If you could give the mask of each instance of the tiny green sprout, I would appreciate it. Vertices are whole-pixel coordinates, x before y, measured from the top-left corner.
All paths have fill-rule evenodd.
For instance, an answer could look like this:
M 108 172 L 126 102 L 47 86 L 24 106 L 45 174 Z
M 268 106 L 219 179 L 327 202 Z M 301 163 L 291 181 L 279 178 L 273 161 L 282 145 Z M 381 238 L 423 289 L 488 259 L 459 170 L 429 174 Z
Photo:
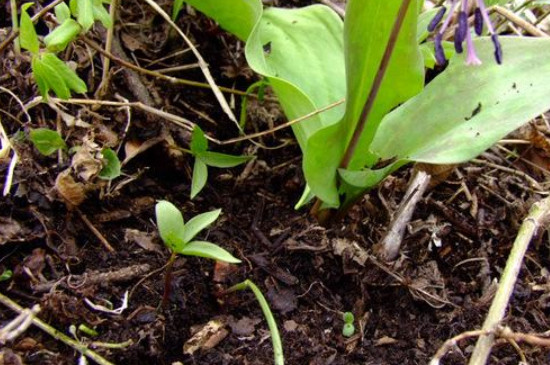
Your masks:
M 39 128 L 35 129 L 32 129 L 29 134 L 29 139 L 37 149 L 42 155 L 48 156 L 60 149 L 66 149 L 67 147 L 64 141 L 59 133 L 53 130 L 45 128 Z
M 90 337 L 95 337 L 99 335 L 99 334 L 95 329 L 91 328 L 84 324 L 80 324 L 78 327 L 78 331 L 85 334 Z
M 160 236 L 165 245 L 169 248 L 172 253 L 169 259 L 166 267 L 165 284 L 165 290 L 162 303 L 163 307 L 167 302 L 170 290 L 171 274 L 172 266 L 177 254 L 203 257 L 230 263 L 240 263 L 241 261 L 219 246 L 213 243 L 205 241 L 194 240 L 195 236 L 215 221 L 221 213 L 221 209 L 216 210 L 200 214 L 194 217 L 185 224 L 182 214 L 178 208 L 168 201 L 161 200 L 155 206 L 157 224 Z
M 9 280 L 13 275 L 13 274 L 12 270 L 7 269 L 3 271 L 1 275 L 0 273 L 0 282 Z
M 350 337 L 354 335 L 355 331 L 355 327 L 353 323 L 354 321 L 354 315 L 350 312 L 345 312 L 343 315 L 343 319 L 344 323 L 342 331 L 342 335 L 345 337 Z
M 101 153 L 105 164 L 102 170 L 100 171 L 99 176 L 101 179 L 110 180 L 117 178 L 121 175 L 121 164 L 119 159 L 115 151 L 109 148 L 104 148 Z

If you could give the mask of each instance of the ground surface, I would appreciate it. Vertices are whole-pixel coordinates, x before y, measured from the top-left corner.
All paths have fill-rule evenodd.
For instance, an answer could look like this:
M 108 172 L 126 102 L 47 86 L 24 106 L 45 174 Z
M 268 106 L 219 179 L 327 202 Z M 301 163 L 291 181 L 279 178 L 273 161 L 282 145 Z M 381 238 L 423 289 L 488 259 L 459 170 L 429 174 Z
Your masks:
M 13 269 L 14 277 L 0 284 L 0 291 L 26 308 L 40 303 L 40 318 L 66 334 L 70 325 L 85 324 L 98 332 L 94 338 L 79 331 L 79 340 L 132 344 L 120 349 L 96 348 L 97 352 L 116 364 L 272 364 L 272 345 L 260 308 L 250 292 L 222 295 L 224 289 L 247 278 L 255 282 L 267 297 L 277 319 L 288 364 L 426 364 L 445 339 L 481 326 L 494 292 L 494 280 L 499 277 L 521 221 L 546 188 L 548 151 L 531 146 L 515 149 L 516 155 L 496 146 L 471 164 L 454 167 L 448 176 L 442 176 L 417 207 L 397 262 L 385 263 L 370 255 L 374 244 L 381 239 L 406 190 L 413 169 L 403 169 L 382 184 L 349 212 L 344 221 L 324 229 L 304 210 L 293 210 L 303 185 L 299 150 L 288 129 L 261 139 L 261 144 L 278 149 L 265 149 L 244 143 L 213 149 L 233 154 L 254 153 L 258 158 L 244 166 L 231 169 L 211 169 L 206 189 L 192 202 L 189 198 L 192 158 L 169 146 L 187 147 L 189 135 L 178 126 L 137 109 L 68 105 L 65 112 L 91 125 L 71 127 L 47 104 L 32 107 L 28 123 L 13 96 L 0 92 L 1 122 L 9 135 L 22 134 L 13 140 L 19 156 L 11 194 L 0 200 L 0 269 Z M 135 75 L 115 63 L 104 100 L 136 100 L 192 120 L 220 140 L 238 135 L 208 89 L 173 85 L 151 77 L 136 76 L 146 87 L 136 85 Z M 203 235 L 243 260 L 241 265 L 229 268 L 198 258 L 177 258 L 168 306 L 159 308 L 164 290 L 162 267 L 170 256 L 155 232 L 154 205 L 159 198 L 171 201 L 183 210 L 185 218 L 220 207 L 224 215 Z M 128 1 L 120 11 L 118 55 L 152 70 L 196 62 L 188 52 L 151 66 L 150 62 L 183 49 L 181 40 L 142 2 Z M 547 235 L 541 235 L 531 244 L 505 323 L 519 332 L 545 332 L 549 326 L 549 248 Z M 243 90 L 256 79 L 245 63 L 241 45 L 202 16 L 184 13 L 177 23 L 191 35 L 220 85 Z M 74 364 L 78 356 L 74 350 L 33 327 L 1 350 L 5 360 L 18 355 L 27 364 Z M 15 58 L 11 45 L 0 54 L 0 84 L 26 103 L 38 94 L 30 75 L 28 58 Z M 90 157 L 79 165 L 67 155 L 44 157 L 24 137 L 32 127 L 58 128 L 70 147 L 79 145 Z M 124 175 L 109 184 L 87 174 L 98 146 L 122 147 L 119 156 L 123 160 L 131 149 L 156 141 L 123 166 Z M 89 85 L 91 99 L 101 80 L 101 56 L 81 40 L 63 56 L 79 64 L 79 73 Z M 276 103 L 251 101 L 247 131 L 264 130 L 285 121 Z M 211 347 L 185 355 L 183 348 L 195 331 L 214 319 L 223 325 Z M 59 174 L 69 168 L 80 186 L 74 194 L 86 193 L 86 200 L 71 208 L 60 192 Z M 107 300 L 118 306 L 129 289 L 128 309 L 118 316 L 92 310 L 83 299 L 98 303 Z M 493 353 L 492 364 L 517 364 L 520 358 L 514 347 L 502 343 Z M 541 347 L 520 347 L 531 364 L 548 364 L 550 353 Z M 351 339 L 342 337 L 342 313 L 346 311 L 354 312 L 358 332 Z M 536 123 L 513 136 L 528 140 L 545 139 L 545 123 Z M 445 358 L 445 364 L 463 363 L 473 347 L 470 339 Z M 195 68 L 170 75 L 202 81 L 201 72 Z M 9 12 L 2 9 L 0 41 L 9 30 Z M 0 305 L 0 319 L 4 324 L 16 314 Z M 92 226 L 115 248 L 111 253 L 101 244 Z M 5 158 L 0 166 L 0 179 L 4 181 L 10 160 Z M 101 31 L 88 35 L 101 44 Z M 285 6 L 304 6 L 294 1 L 280 1 Z M 158 2 L 169 10 L 168 0 Z

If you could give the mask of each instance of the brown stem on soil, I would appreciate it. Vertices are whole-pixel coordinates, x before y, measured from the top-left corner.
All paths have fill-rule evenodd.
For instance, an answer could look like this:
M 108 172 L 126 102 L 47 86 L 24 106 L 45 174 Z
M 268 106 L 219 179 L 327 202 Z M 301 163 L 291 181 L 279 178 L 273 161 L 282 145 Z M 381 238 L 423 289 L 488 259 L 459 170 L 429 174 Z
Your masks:
M 162 308 L 165 308 L 167 306 L 171 292 L 172 282 L 172 274 L 173 264 L 177 256 L 177 252 L 172 252 L 172 253 L 167 263 L 166 268 L 164 282 L 164 291 L 162 300 L 161 305 Z

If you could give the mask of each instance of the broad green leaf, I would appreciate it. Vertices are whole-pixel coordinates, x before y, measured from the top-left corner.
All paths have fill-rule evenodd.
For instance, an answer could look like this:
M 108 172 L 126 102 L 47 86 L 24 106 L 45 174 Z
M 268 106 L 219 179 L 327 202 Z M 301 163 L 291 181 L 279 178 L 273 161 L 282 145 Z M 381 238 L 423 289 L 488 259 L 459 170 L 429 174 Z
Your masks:
M 541 38 L 500 37 L 505 59 L 502 65 L 496 64 L 493 55 L 494 49 L 490 38 L 477 39 L 474 43 L 479 57 L 484 63 L 480 66 L 469 66 L 465 64 L 465 55 L 457 55 L 451 60 L 447 69 L 427 86 L 424 91 L 387 115 L 372 144 L 373 151 L 383 159 L 394 158 L 438 164 L 459 163 L 473 158 L 515 129 L 550 108 L 550 62 L 550 39 Z
M 171 19 L 174 21 L 176 20 L 179 14 L 179 13 L 183 7 L 184 3 L 184 0 L 175 0 L 173 4 Z
M 241 40 L 246 41 L 260 17 L 262 13 L 262 4 L 260 0 L 186 0 L 185 2 L 216 21 L 225 30 L 237 36 Z M 181 1 L 175 1 L 173 11 L 173 17 L 176 10 L 181 10 Z
M 69 89 L 74 91 L 78 93 L 84 93 L 87 91 L 87 87 L 83 80 L 78 77 L 78 75 L 53 53 L 44 53 L 42 57 L 43 63 L 60 77 L 63 81 L 64 85 Z M 69 94 L 63 99 L 68 99 L 70 96 L 70 92 Z M 54 85 L 51 85 L 51 88 L 55 91 Z M 56 93 L 60 98 L 64 98 L 62 97 L 56 92 Z
M 429 24 L 436 14 L 439 11 L 440 7 L 435 7 L 418 15 L 417 25 L 417 39 L 418 43 L 423 42 L 428 37 L 429 33 L 427 29 Z
M 191 151 L 196 154 L 206 151 L 208 146 L 208 142 L 201 128 L 197 125 L 196 124 L 193 130 L 190 146 Z
M 102 0 L 93 0 L 93 16 L 95 20 L 99 20 L 105 28 L 109 28 L 113 26 L 111 17 L 109 13 L 104 6 Z
M 227 168 L 236 166 L 246 162 L 254 158 L 253 156 L 236 156 L 220 153 L 208 151 L 204 151 L 196 155 L 196 157 L 209 166 L 221 168 Z
M 207 182 L 208 174 L 207 165 L 198 158 L 195 158 L 193 170 L 192 179 L 190 198 L 192 199 L 201 192 Z
M 60 24 L 64 23 L 66 20 L 70 18 L 71 14 L 71 12 L 69 6 L 64 2 L 60 3 L 54 7 L 55 17 L 56 15 L 57 20 Z
M 102 156 L 106 163 L 100 172 L 98 176 L 103 179 L 110 180 L 117 178 L 121 175 L 121 164 L 119 159 L 115 151 L 109 148 L 102 149 Z
M 45 128 L 39 128 L 30 130 L 29 137 L 30 140 L 40 153 L 46 156 L 48 156 L 60 149 L 66 149 L 67 147 L 65 142 L 59 134 L 58 132 Z
M 217 245 L 209 242 L 203 241 L 193 241 L 184 246 L 181 250 L 177 250 L 176 252 L 183 255 L 203 257 L 213 259 L 218 261 L 222 261 L 230 263 L 240 263 L 241 261 L 233 256 L 228 252 L 224 249 Z
M 183 238 L 184 234 L 184 222 L 183 217 L 179 209 L 171 203 L 167 201 L 162 200 L 157 203 L 155 208 L 157 225 L 158 227 L 159 233 L 165 245 L 175 252 L 179 252 L 182 250 L 186 243 Z
M 196 216 L 191 219 L 185 224 L 184 235 L 184 241 L 189 242 L 201 231 L 206 228 L 210 225 L 217 220 L 221 212 L 221 208 L 213 211 L 200 214 Z
M 245 52 L 247 60 L 252 69 L 268 78 L 270 85 L 275 92 L 288 119 L 292 120 L 343 99 L 345 95 L 345 70 L 343 52 L 343 24 L 339 16 L 328 7 L 321 5 L 314 5 L 303 8 L 293 9 L 270 8 L 265 10 L 260 20 L 247 41 Z M 340 121 L 345 107 L 341 105 L 296 124 L 292 128 L 300 146 L 305 152 L 307 141 L 316 131 Z
M 426 68 L 433 69 L 435 68 L 437 62 L 435 57 L 434 46 L 434 42 L 427 42 L 426 43 L 422 43 L 419 47 L 423 57 L 424 61 L 424 65 Z M 450 59 L 455 53 L 454 42 L 443 41 L 442 45 L 446 59 Z
M 22 48 L 26 49 L 35 55 L 39 53 L 39 43 L 37 34 L 33 23 L 27 11 L 28 8 L 34 4 L 30 2 L 31 3 L 26 3 L 21 6 L 20 27 L 20 44 Z
M 44 74 L 44 69 L 41 63 L 40 56 L 36 55 L 32 55 L 31 66 L 32 72 L 38 87 L 40 93 L 45 100 L 47 100 L 50 88 Z
M 56 52 L 63 51 L 67 46 L 71 42 L 77 37 L 82 27 L 74 20 L 68 17 L 62 24 L 57 27 L 50 33 L 44 38 L 44 42 L 49 51 Z
M 82 27 L 84 32 L 87 32 L 92 26 L 94 22 L 93 5 L 93 0 L 76 0 L 76 17 L 78 22 Z
M 376 1 L 350 0 L 347 5 L 344 31 L 345 35 L 347 90 L 346 114 L 339 123 L 318 132 L 309 139 L 304 155 L 303 166 L 307 182 L 313 193 L 330 206 L 339 206 L 339 198 L 337 183 L 337 170 L 346 148 L 357 125 L 362 110 L 378 70 L 402 1 L 398 0 Z M 417 0 L 410 3 L 385 75 L 354 154 L 348 168 L 354 171 L 374 164 L 377 158 L 370 151 L 370 144 L 383 117 L 393 108 L 421 91 L 424 83 L 423 59 L 417 44 Z

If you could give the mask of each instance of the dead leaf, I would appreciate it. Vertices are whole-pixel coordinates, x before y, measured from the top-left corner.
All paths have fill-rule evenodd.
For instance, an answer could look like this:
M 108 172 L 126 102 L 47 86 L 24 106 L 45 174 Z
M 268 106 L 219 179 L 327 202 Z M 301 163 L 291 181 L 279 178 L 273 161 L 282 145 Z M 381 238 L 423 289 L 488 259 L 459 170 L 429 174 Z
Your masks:
M 344 254 L 363 267 L 369 256 L 366 250 L 359 246 L 357 242 L 341 238 L 337 238 L 331 241 L 332 245 L 334 254 L 339 256 L 343 256 Z
M 0 217 L 0 246 L 10 241 L 17 239 L 18 235 L 21 231 L 21 225 L 16 221 L 11 218 L 7 217 Z
M 222 283 L 227 281 L 232 278 L 233 274 L 234 274 L 238 271 L 238 267 L 236 265 L 220 261 L 216 261 L 215 264 L 213 277 L 213 281 L 217 283 Z
M 238 320 L 233 320 L 235 319 L 229 321 L 229 325 L 233 333 L 238 336 L 251 336 L 255 330 L 255 326 L 262 321 L 258 318 L 244 317 Z
M 71 174 L 70 168 L 61 172 L 57 177 L 55 183 L 55 187 L 58 192 L 63 199 L 68 203 L 73 206 L 79 206 L 86 198 L 86 190 L 84 184 L 75 181 Z
M 288 320 L 283 323 L 283 327 L 285 331 L 290 332 L 294 332 L 298 327 L 298 323 L 293 320 Z
M 267 290 L 267 296 L 270 302 L 274 309 L 284 314 L 293 311 L 297 306 L 297 298 L 293 290 L 289 289 L 277 289 L 272 287 Z
M 95 157 L 100 153 L 100 148 L 94 143 L 85 139 L 82 145 L 72 158 L 71 167 L 75 172 L 76 176 L 83 181 L 86 182 L 90 181 L 97 176 L 104 166 L 101 160 L 101 156 L 98 158 Z
M 199 350 L 206 350 L 214 348 L 217 345 L 228 335 L 229 331 L 225 328 L 226 324 L 226 319 L 216 319 L 210 321 L 199 329 L 189 340 L 184 343 L 183 350 L 184 354 L 192 355 Z
M 398 343 L 398 340 L 395 339 L 388 336 L 383 336 L 383 337 L 375 341 L 374 346 L 383 346 L 390 345 Z
M 137 244 L 142 248 L 148 251 L 161 252 L 161 248 L 159 244 L 155 243 L 156 235 L 151 233 L 141 231 L 134 229 L 124 229 L 124 238 L 126 242 L 133 242 Z

